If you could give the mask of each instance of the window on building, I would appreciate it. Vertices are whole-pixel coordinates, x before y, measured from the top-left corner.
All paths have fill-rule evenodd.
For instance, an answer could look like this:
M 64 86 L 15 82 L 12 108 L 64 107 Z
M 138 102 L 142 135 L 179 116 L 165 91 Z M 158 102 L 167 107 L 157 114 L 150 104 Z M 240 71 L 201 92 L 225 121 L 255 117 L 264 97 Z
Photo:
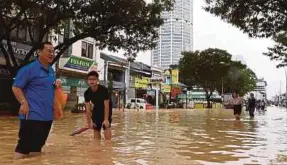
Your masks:
M 93 44 L 83 41 L 82 42 L 82 57 L 92 58 L 91 59 L 93 58 Z

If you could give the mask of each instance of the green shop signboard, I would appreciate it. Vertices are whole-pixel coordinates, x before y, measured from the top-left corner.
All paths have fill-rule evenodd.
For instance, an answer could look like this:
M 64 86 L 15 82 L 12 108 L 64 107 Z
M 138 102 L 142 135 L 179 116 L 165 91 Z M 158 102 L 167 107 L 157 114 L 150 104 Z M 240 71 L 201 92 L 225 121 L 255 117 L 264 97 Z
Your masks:
M 88 88 L 88 84 L 87 84 L 86 80 L 78 78 L 71 77 L 61 76 L 59 78 L 62 82 L 62 86 L 74 86 L 82 88 Z
M 93 65 L 94 61 L 92 60 L 85 59 L 78 57 L 74 56 L 70 56 L 69 60 L 67 62 L 64 66 L 65 67 L 78 70 L 84 71 L 88 71 L 91 66 Z

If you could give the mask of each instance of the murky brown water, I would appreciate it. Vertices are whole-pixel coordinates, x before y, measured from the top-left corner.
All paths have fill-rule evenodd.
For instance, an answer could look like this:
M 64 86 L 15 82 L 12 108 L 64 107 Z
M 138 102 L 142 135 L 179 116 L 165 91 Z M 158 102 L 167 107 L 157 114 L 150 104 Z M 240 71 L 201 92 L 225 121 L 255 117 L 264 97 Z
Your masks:
M 92 131 L 88 131 L 74 137 L 68 136 L 75 128 L 85 126 L 83 114 L 75 114 L 65 113 L 65 119 L 54 123 L 50 136 L 44 149 L 44 155 L 37 157 L 33 157 L 15 162 L 12 162 L 13 151 L 17 140 L 18 122 L 15 118 L 0 117 L 0 124 L 2 128 L 0 131 L 0 164 L 59 165 L 101 165 L 99 164 L 107 165 L 112 164 L 121 165 L 125 164 L 136 165 L 153 165 L 157 164 L 162 165 L 221 164 L 287 164 L 287 110 L 271 107 L 263 114 L 258 114 L 254 120 L 249 120 L 247 113 L 243 114 L 243 120 L 239 122 L 233 121 L 233 115 L 231 110 L 160 110 L 158 114 L 160 119 L 156 120 L 156 112 L 137 112 L 133 111 L 119 112 L 114 113 L 112 126 L 113 138 L 111 145 L 97 144 L 93 139 Z

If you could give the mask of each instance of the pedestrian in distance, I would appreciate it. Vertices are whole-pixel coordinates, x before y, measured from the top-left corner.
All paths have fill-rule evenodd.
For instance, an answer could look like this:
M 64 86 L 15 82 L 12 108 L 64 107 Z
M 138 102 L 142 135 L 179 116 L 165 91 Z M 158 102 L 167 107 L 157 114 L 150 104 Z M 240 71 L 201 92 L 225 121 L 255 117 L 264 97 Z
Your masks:
M 234 115 L 236 120 L 240 120 L 240 118 L 242 110 L 243 99 L 240 97 L 239 96 L 239 95 L 235 90 L 232 95 L 232 97 L 233 97 L 231 101 L 231 105 L 233 106 Z
M 256 107 L 256 100 L 253 93 L 252 94 L 251 92 L 250 97 L 248 100 L 248 109 L 250 117 L 250 118 L 254 118 L 254 114 Z

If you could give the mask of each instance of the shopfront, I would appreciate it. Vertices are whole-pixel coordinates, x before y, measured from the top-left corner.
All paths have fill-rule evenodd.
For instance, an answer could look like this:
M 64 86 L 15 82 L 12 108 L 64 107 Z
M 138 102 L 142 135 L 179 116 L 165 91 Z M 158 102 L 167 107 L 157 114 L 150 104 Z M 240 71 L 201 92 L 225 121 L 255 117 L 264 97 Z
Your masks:
M 135 81 L 134 83 L 135 83 L 134 85 L 135 89 L 135 94 L 136 98 L 146 98 L 149 90 L 150 92 L 151 90 L 151 86 L 150 79 L 149 77 L 145 77 L 141 76 L 143 77 L 134 77 Z
M 14 96 L 14 95 L 11 89 L 12 87 L 13 81 L 13 77 L 14 79 L 17 70 L 11 70 L 13 69 L 7 67 L 6 65 L 6 61 L 4 57 L 3 53 L 0 49 L 0 99 L 0 111 L 10 111 L 14 114 L 16 115 L 18 114 L 19 106 L 18 102 Z M 25 58 L 26 54 L 29 52 L 32 47 L 29 45 L 17 42 L 15 42 L 11 41 L 12 50 L 18 64 L 21 64 Z M 8 48 L 6 40 L 3 40 L 2 43 L 4 47 L 4 49 L 8 50 Z M 35 56 L 32 56 L 32 58 L 35 58 Z
M 65 108 L 69 109 L 73 108 L 75 104 L 84 102 L 84 93 L 88 86 L 86 79 L 87 73 L 92 70 L 96 70 L 97 72 L 97 65 L 93 60 L 85 58 L 75 56 L 71 56 L 68 58 L 61 58 L 58 66 L 59 66 L 57 70 L 57 78 L 61 79 L 62 81 L 62 85 L 65 92 L 68 93 L 68 98 L 67 107 Z
M 31 50 L 32 46 L 25 44 L 24 44 L 17 42 L 11 42 L 11 46 L 12 46 L 13 53 L 15 57 L 18 61 L 18 62 L 22 62 L 25 58 L 26 54 Z M 0 65 L 6 65 L 6 62 L 3 54 L 1 50 L 0 52 Z M 2 43 L 3 44 L 5 49 L 8 51 L 8 46 L 6 40 L 3 40 Z M 36 53 L 35 51 L 34 56 L 31 57 L 31 59 L 34 59 L 36 57 Z

